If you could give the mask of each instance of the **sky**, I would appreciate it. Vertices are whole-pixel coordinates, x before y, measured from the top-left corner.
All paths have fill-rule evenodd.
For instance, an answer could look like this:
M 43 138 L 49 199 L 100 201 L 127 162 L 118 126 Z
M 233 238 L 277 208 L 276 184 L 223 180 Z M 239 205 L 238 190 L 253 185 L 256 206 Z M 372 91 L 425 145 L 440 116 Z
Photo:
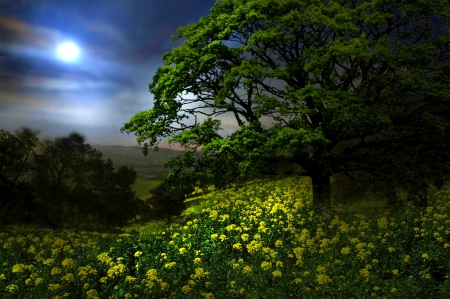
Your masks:
M 24 126 L 41 131 L 40 139 L 66 136 L 75 130 L 86 137 L 87 143 L 99 145 L 137 145 L 136 136 L 119 132 L 122 125 L 138 112 L 152 108 L 152 96 L 147 87 L 158 68 L 163 66 L 162 55 L 178 45 L 179 41 L 173 42 L 172 37 L 178 27 L 197 21 L 201 17 L 209 14 L 214 0 L 22 0 L 0 0 L 0 129 L 15 131 Z M 59 47 L 71 43 L 78 47 L 78 56 L 70 61 L 70 52 L 60 53 Z M 159 147 L 166 147 L 166 142 Z
M 136 136 L 120 132 L 120 128 L 137 112 L 151 109 L 153 97 L 147 88 L 157 69 L 163 65 L 161 57 L 182 42 L 171 40 L 178 27 L 198 21 L 200 17 L 208 15 L 215 0 L 20 0 L 0 0 L 0 129 L 15 131 L 24 126 L 41 131 L 39 139 L 50 139 L 67 135 L 75 131 L 85 136 L 87 143 L 95 145 L 118 145 L 137 146 Z M 222 136 L 227 136 L 239 128 L 233 114 L 223 114 L 217 117 L 222 121 Z M 61 47 L 71 50 L 71 45 L 76 45 L 78 52 L 60 51 Z M 164 138 L 159 147 L 168 147 Z M 175 144 L 171 149 L 180 149 Z

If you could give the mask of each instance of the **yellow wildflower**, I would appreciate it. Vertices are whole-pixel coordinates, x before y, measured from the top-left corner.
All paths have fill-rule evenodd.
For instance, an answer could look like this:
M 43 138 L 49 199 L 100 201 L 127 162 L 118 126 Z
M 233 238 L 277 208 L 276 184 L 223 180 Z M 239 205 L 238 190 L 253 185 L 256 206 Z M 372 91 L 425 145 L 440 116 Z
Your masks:
M 124 273 L 125 269 L 125 265 L 121 264 L 119 264 L 112 267 L 113 268 L 108 269 L 107 273 L 109 278 L 115 278 L 115 277 L 120 275 L 120 274 Z
M 54 291 L 60 288 L 62 286 L 59 284 L 49 284 L 48 289 L 52 291 Z
M 202 268 L 198 268 L 194 271 L 196 272 L 195 275 L 197 278 L 201 278 L 205 276 L 207 276 L 211 273 L 209 272 L 204 271 L 204 269 Z
M 157 270 L 155 269 L 150 269 L 147 273 L 147 275 L 148 279 L 152 281 L 156 281 L 158 279 L 157 276 Z
M 87 298 L 90 299 L 99 299 L 97 291 L 93 289 L 91 289 L 87 291 L 86 294 Z
M 248 266 L 245 266 L 243 269 L 243 273 L 246 274 L 248 274 L 252 272 L 252 267 Z
M 317 280 L 319 284 L 324 284 L 328 282 L 331 282 L 332 281 L 329 276 L 328 276 L 324 274 L 318 274 L 317 276 Z
M 61 280 L 69 282 L 75 282 L 75 279 L 73 274 L 71 273 L 67 273 L 66 275 L 61 278 Z
M 272 275 L 275 277 L 281 277 L 282 276 L 282 272 L 278 270 L 277 270 L 273 272 L 272 271 Z
M 187 285 L 186 285 L 181 288 L 181 289 L 184 294 L 187 294 L 190 290 L 191 292 L 191 288 Z
M 205 298 L 206 299 L 215 299 L 214 295 L 211 293 L 202 293 L 202 294 Z
M 35 283 L 36 286 L 43 282 L 45 280 L 42 278 L 36 278 Z
M 368 270 L 369 269 L 361 269 L 360 272 L 361 275 L 365 277 L 366 281 L 367 282 L 368 282 L 370 274 Z
M 68 258 L 66 258 L 62 263 L 63 266 L 69 268 L 73 267 L 74 265 L 74 261 L 72 259 Z
M 262 246 L 262 243 L 260 241 L 252 240 L 246 247 L 249 253 L 252 254 L 260 250 Z
M 242 244 L 240 243 L 235 243 L 237 244 L 233 244 L 233 248 L 235 249 L 242 250 Z
M 164 291 L 169 289 L 170 285 L 166 282 L 161 282 L 160 285 L 161 290 Z
M 134 277 L 130 276 L 126 276 L 125 281 L 125 282 L 129 282 L 130 283 L 135 281 L 137 279 Z
M 50 259 L 47 259 L 41 262 L 45 265 L 51 265 L 53 263 L 54 259 L 52 258 L 48 258 Z
M 30 253 L 34 254 L 36 249 L 34 245 L 30 245 L 29 250 L 28 248 L 28 253 Z
M 7 290 L 9 293 L 13 293 L 17 291 L 18 291 L 19 287 L 18 286 L 14 284 L 9 284 L 11 285 L 6 286 L 5 290 L 6 288 L 6 292 Z
M 341 253 L 344 254 L 350 254 L 350 248 L 349 247 L 345 247 L 341 249 Z
M 167 269 L 170 269 L 176 265 L 176 262 L 171 262 L 166 264 L 163 266 Z
M 264 261 L 263 263 L 262 261 L 261 267 L 262 269 L 267 271 L 272 267 L 272 263 L 270 262 Z
M 22 272 L 27 269 L 27 266 L 23 264 L 17 264 L 15 265 L 14 265 L 12 269 L 12 273 L 18 273 Z

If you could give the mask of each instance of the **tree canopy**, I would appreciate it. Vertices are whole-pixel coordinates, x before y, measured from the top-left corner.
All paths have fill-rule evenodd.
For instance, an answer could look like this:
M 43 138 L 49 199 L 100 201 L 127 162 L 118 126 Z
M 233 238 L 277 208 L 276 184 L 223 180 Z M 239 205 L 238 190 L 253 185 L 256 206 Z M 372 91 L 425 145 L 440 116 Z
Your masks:
M 38 140 L 37 136 L 40 132 L 35 132 L 28 128 L 24 128 L 15 134 L 1 129 L 0 132 L 0 218 L 3 222 L 8 220 L 12 210 L 24 210 L 25 206 L 29 205 L 31 196 L 30 191 L 30 186 L 26 178 L 29 174 L 33 166 L 32 159 L 34 150 L 38 144 Z
M 313 205 L 316 210 L 330 206 L 330 177 L 337 172 L 351 177 L 352 170 L 367 172 L 384 182 L 388 181 L 412 191 L 423 192 L 431 182 L 440 182 L 449 175 L 449 134 L 450 98 L 449 33 L 450 7 L 446 0 L 413 0 L 409 1 L 387 0 L 358 1 L 338 0 L 332 1 L 310 0 L 217 0 L 209 15 L 192 24 L 179 28 L 173 38 L 183 42 L 162 57 L 164 65 L 158 69 L 148 87 L 154 98 L 153 108 L 139 112 L 123 125 L 122 132 L 134 133 L 139 143 L 144 143 L 144 155 L 150 147 L 157 150 L 161 137 L 169 137 L 169 143 L 176 142 L 186 149 L 185 154 L 167 163 L 174 169 L 166 179 L 185 177 L 198 183 L 207 180 L 220 188 L 234 181 L 240 182 L 265 168 L 268 160 L 281 153 L 288 153 L 291 163 L 300 166 L 293 172 L 311 177 L 313 188 Z M 220 137 L 221 121 L 214 117 L 226 113 L 232 115 L 240 128 L 227 137 Z M 187 126 L 185 120 L 194 117 L 195 123 Z M 194 150 L 201 146 L 203 155 L 196 155 Z M 200 115 L 205 116 L 203 122 L 197 122 Z

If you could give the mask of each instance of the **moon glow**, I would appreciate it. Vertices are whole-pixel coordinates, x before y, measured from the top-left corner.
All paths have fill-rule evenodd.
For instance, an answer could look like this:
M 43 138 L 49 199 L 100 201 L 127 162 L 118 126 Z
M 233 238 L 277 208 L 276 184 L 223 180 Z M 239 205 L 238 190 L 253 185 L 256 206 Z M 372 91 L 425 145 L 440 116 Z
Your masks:
M 79 50 L 76 44 L 75 44 L 71 42 L 67 42 L 62 44 L 58 47 L 58 54 L 63 60 L 67 60 L 68 61 L 73 60 L 77 58 L 79 54 Z

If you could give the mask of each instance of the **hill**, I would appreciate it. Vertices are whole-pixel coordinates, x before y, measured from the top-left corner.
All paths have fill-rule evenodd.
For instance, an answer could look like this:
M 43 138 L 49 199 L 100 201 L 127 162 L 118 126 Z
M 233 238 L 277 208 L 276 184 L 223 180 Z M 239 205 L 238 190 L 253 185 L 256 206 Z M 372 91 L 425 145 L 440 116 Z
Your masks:
M 163 180 L 165 176 L 164 176 L 163 172 L 164 169 L 163 164 L 172 158 L 182 154 L 184 152 L 169 149 L 161 148 L 157 151 L 150 150 L 146 157 L 142 152 L 142 147 L 136 146 L 106 146 L 94 145 L 94 147 L 102 153 L 104 159 L 112 159 L 115 168 L 116 168 L 122 165 L 132 166 L 134 170 L 138 173 L 138 179 L 148 179 L 150 178 L 158 180 Z

